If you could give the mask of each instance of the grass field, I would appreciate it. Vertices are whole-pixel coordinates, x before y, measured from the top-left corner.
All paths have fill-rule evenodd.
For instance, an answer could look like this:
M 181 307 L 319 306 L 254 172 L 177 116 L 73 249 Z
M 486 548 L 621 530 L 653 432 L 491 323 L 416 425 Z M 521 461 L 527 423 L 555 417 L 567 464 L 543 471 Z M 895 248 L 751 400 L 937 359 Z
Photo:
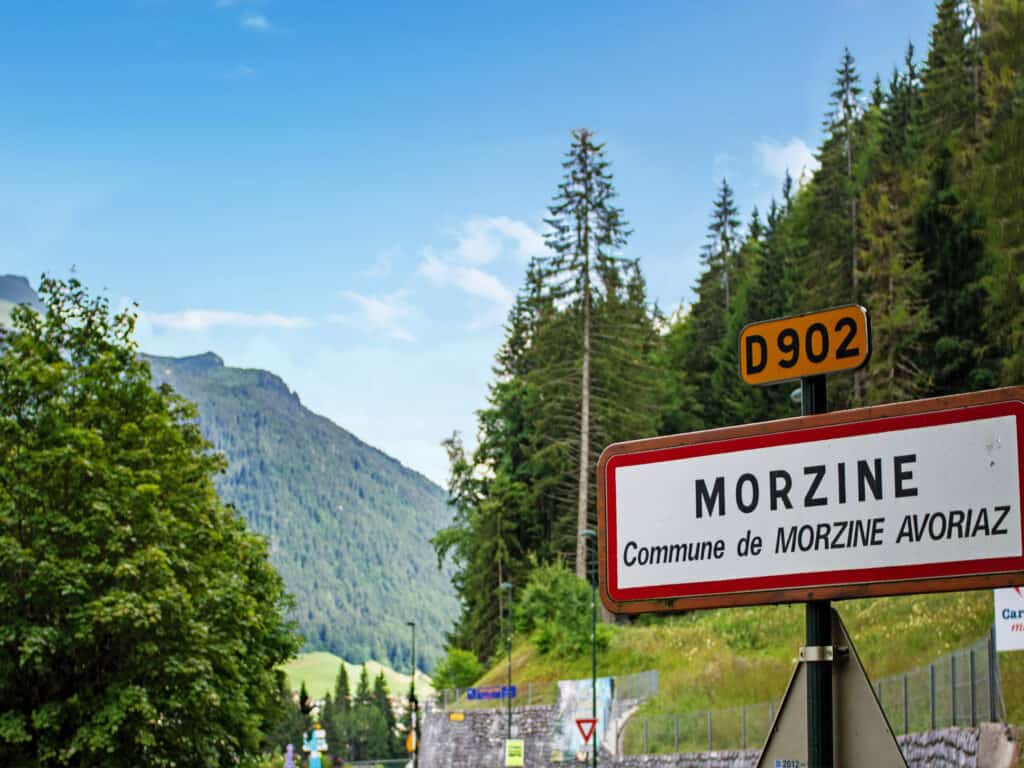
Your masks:
M 663 618 L 642 618 L 631 626 L 615 626 L 609 648 L 598 656 L 598 675 L 615 675 L 655 669 L 659 672 L 659 694 L 641 707 L 640 715 L 674 714 L 779 700 L 785 688 L 804 639 L 804 605 L 723 609 Z M 872 679 L 906 671 L 929 663 L 986 635 L 993 620 L 992 591 L 980 591 L 834 602 Z M 530 642 L 518 642 L 513 653 L 513 679 L 518 686 L 591 676 L 589 653 L 573 659 L 540 654 Z M 1001 654 L 1002 680 L 1010 722 L 1024 723 L 1024 697 L 1018 693 L 1024 684 L 1024 653 Z M 479 684 L 501 684 L 507 670 L 503 659 L 482 678 Z
M 284 666 L 291 688 L 297 690 L 304 680 L 311 697 L 323 698 L 327 692 L 333 690 L 342 659 L 334 654 L 323 652 L 303 653 Z M 382 669 L 391 695 L 403 695 L 408 689 L 410 676 L 399 673 L 375 661 L 369 661 L 366 665 L 371 684 Z M 361 665 L 350 664 L 346 662 L 351 691 L 355 691 L 361 672 Z M 430 678 L 419 671 L 416 677 L 418 694 L 431 693 Z

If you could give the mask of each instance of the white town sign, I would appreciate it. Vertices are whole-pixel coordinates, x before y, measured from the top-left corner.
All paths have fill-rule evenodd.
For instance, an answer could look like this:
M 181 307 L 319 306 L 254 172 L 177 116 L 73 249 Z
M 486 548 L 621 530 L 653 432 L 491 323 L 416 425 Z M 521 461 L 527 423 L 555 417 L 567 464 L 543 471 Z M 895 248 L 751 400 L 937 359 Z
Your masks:
M 986 587 L 1024 583 L 1024 544 L 1021 491 L 1024 486 L 1024 388 L 1009 389 L 826 414 L 613 445 L 604 452 L 598 466 L 601 597 L 612 612 L 639 612 Z

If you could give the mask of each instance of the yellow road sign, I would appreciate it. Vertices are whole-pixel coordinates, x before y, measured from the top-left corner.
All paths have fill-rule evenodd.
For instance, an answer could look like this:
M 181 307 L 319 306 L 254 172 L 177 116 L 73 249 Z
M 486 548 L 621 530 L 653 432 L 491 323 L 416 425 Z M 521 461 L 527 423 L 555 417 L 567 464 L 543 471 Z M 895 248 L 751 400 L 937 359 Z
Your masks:
M 416 751 L 416 736 L 415 731 L 411 731 L 408 732 L 406 740 L 406 746 L 407 752 L 412 753 Z
M 507 739 L 505 742 L 505 764 L 506 768 L 521 768 L 524 764 L 524 741 L 520 739 Z
M 870 356 L 870 334 L 867 310 L 859 305 L 849 305 L 816 312 L 749 324 L 740 333 L 739 344 L 740 374 L 748 384 L 763 385 L 818 375 L 854 370 L 864 365 Z

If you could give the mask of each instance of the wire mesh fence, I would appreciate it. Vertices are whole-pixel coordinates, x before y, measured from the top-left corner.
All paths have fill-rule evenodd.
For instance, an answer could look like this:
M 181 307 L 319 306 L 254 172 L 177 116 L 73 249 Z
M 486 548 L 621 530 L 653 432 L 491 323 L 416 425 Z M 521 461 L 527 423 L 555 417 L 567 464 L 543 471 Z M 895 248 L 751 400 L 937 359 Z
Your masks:
M 744 706 L 672 715 L 667 714 L 630 718 L 623 730 L 623 753 L 630 754 L 692 752 L 761 747 L 766 739 L 778 704 L 766 702 Z
M 896 735 L 952 726 L 973 726 L 983 721 L 1005 721 L 1005 710 L 999 688 L 998 659 L 994 643 L 994 633 L 939 659 L 927 666 L 877 680 L 874 685 L 876 695 Z M 622 751 L 626 754 L 663 754 L 694 751 L 759 748 L 765 743 L 780 702 L 763 702 L 744 706 L 687 713 L 634 716 L 623 726 Z
M 929 665 L 902 674 L 879 679 L 875 684 L 876 695 L 886 714 L 892 728 L 897 734 L 915 732 L 950 726 L 973 726 L 983 721 L 997 721 L 1005 719 L 998 684 L 998 661 L 994 646 L 994 638 L 990 635 L 963 649 L 958 650 Z

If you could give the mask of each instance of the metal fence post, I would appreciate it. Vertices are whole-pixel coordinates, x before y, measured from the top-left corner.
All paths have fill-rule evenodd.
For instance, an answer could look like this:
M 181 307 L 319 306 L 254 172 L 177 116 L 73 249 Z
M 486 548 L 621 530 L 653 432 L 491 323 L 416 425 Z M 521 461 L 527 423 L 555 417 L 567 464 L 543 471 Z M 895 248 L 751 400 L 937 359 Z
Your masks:
M 996 671 L 997 667 L 995 637 L 995 627 L 993 626 L 990 630 L 988 641 L 988 676 L 989 698 L 989 716 L 990 722 L 997 722 L 997 684 Z
M 769 702 L 769 728 L 774 721 L 775 717 L 774 702 Z
M 742 747 L 745 751 L 747 747 L 747 724 L 746 707 L 745 705 L 741 707 L 741 719 Z
M 957 703 L 956 680 L 956 658 L 955 653 L 950 657 L 951 685 L 951 701 L 952 719 L 951 724 L 956 727 L 957 721 Z
M 969 692 L 969 697 L 971 717 L 971 723 L 972 727 L 977 727 L 977 721 L 976 692 L 975 690 L 976 680 L 975 655 L 975 651 L 972 647 L 969 654 L 969 681 L 970 685 Z
M 903 673 L 903 708 L 904 730 L 904 734 L 909 734 L 909 706 L 908 683 L 908 673 Z
M 936 728 L 936 672 L 934 664 L 929 664 L 929 686 L 930 690 L 929 699 L 930 721 L 930 729 L 934 731 Z
M 649 742 L 648 737 L 648 718 L 644 718 L 643 725 L 643 744 L 644 754 L 647 754 L 649 750 L 648 747 Z
M 678 716 L 674 716 L 674 752 L 677 753 L 679 752 L 679 721 Z
M 876 691 L 878 700 L 880 707 L 882 704 L 882 681 L 880 680 L 876 682 Z
M 707 724 L 708 746 L 708 752 L 713 751 L 713 737 L 712 714 L 711 710 L 707 710 Z

